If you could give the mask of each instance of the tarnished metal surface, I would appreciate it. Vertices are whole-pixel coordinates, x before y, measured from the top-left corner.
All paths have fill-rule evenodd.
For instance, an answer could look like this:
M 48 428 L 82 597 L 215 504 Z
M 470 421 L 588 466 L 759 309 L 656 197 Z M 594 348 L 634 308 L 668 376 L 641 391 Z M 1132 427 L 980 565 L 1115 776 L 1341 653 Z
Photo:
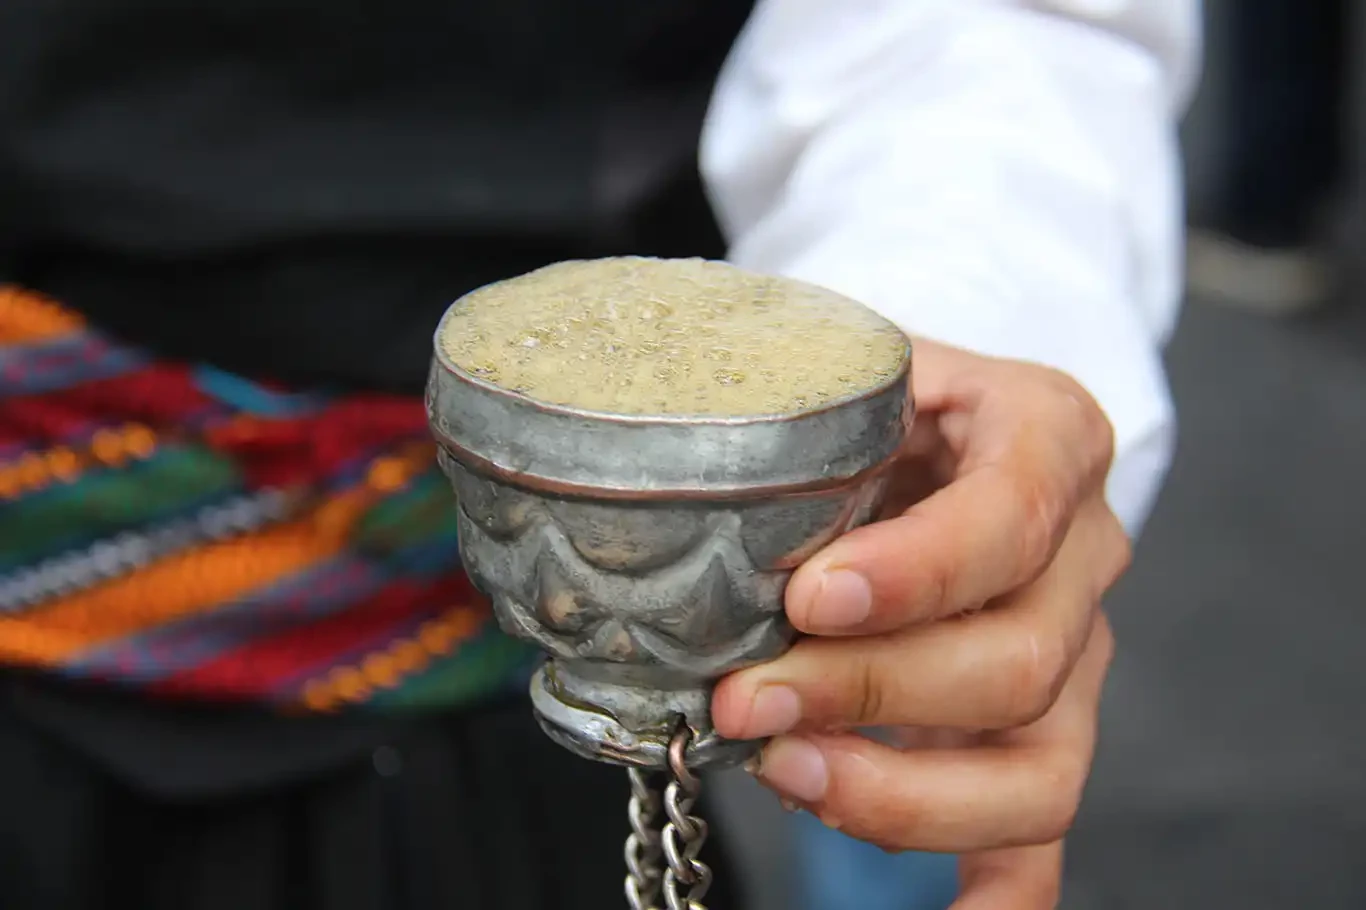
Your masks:
M 794 638 L 783 612 L 783 591 L 792 570 L 821 546 L 873 517 L 884 485 L 882 470 L 899 446 L 912 411 L 907 388 L 909 349 L 901 371 L 890 383 L 819 410 L 777 417 L 735 419 L 622 417 L 540 404 L 460 371 L 442 355 L 438 344 L 427 395 L 430 424 L 441 449 L 440 462 L 459 495 L 462 558 L 474 583 L 490 597 L 504 630 L 539 645 L 551 658 L 533 680 L 532 698 L 540 723 L 555 740 L 583 756 L 635 767 L 665 769 L 673 719 L 682 714 L 691 730 L 689 767 L 736 764 L 752 754 L 757 744 L 724 741 L 714 733 L 709 714 L 710 686 L 725 673 L 779 656 Z

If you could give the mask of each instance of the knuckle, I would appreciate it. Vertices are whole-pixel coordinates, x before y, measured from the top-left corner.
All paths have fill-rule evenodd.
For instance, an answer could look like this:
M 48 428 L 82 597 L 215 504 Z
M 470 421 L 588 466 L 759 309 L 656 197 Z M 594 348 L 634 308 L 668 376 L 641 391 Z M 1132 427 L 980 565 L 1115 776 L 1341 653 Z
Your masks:
M 940 616 L 948 609 L 958 606 L 954 593 L 954 565 L 948 559 L 926 559 L 915 587 L 916 592 L 903 619 L 912 622 Z
M 882 718 L 885 692 L 874 661 L 856 661 L 854 675 L 856 701 L 852 718 L 859 724 L 874 724 Z
M 1098 406 L 1092 409 L 1095 425 L 1092 430 L 1093 460 L 1099 466 L 1102 478 L 1107 475 L 1114 460 L 1116 449 L 1115 430 L 1107 415 Z
M 1043 880 L 1036 882 L 1031 886 L 1029 902 L 1026 906 L 1040 910 L 1055 910 L 1062 897 L 1062 883 L 1060 878 L 1056 876 L 1051 876 Z
M 1051 843 L 1064 839 L 1074 826 L 1080 805 L 1059 799 L 1050 806 L 1048 813 L 1040 821 L 1040 826 L 1032 839 L 1038 844 Z
M 1037 828 L 1032 834 L 1037 843 L 1050 843 L 1063 839 L 1075 824 L 1088 774 L 1087 768 L 1070 756 L 1066 758 L 1056 757 L 1050 760 L 1044 770 L 1046 777 L 1044 782 L 1045 802 L 1037 820 Z
M 1095 400 L 1087 393 L 1083 392 L 1085 399 L 1075 399 L 1079 413 L 1080 433 L 1092 464 L 1103 474 L 1108 471 L 1115 455 L 1115 430 L 1108 416 Z
M 1013 478 L 1018 509 L 1018 558 L 1021 565 L 1034 572 L 1047 565 L 1056 549 L 1065 526 L 1063 518 L 1067 511 L 1066 499 L 1042 476 L 1026 476 L 1017 472 Z
M 1115 435 L 1112 423 L 1095 398 L 1080 381 L 1065 372 L 1049 368 L 1049 385 L 1055 391 L 1054 400 L 1059 407 L 1058 418 L 1070 437 L 1081 443 L 1091 466 L 1103 475 L 1113 460 L 1115 448 Z
M 1001 679 L 1006 687 L 999 714 L 993 727 L 1008 728 L 1026 726 L 1043 718 L 1055 703 L 1066 680 L 1067 658 L 1065 643 L 1059 636 L 1043 635 L 1032 630 L 1012 638 L 1014 645 L 1006 660 Z
M 1104 664 L 1108 667 L 1114 657 L 1117 645 L 1112 626 L 1103 610 L 1098 610 L 1092 630 L 1092 646 L 1096 648 L 1100 654 Z
M 1113 513 L 1107 510 L 1105 526 L 1102 531 L 1107 541 L 1104 550 L 1106 558 L 1099 562 L 1101 573 L 1102 593 L 1115 585 L 1131 566 L 1133 557 L 1132 542 L 1120 521 Z

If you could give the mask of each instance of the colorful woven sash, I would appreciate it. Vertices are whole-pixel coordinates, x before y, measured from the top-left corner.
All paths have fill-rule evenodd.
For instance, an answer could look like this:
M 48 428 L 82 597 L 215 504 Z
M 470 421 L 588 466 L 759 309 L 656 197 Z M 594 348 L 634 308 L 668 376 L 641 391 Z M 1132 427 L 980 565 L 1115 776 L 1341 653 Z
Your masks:
M 383 708 L 448 706 L 479 697 L 521 678 L 532 657 L 528 649 L 502 636 L 457 563 L 454 497 L 435 467 L 421 400 L 394 396 L 297 394 L 203 367 L 160 361 L 99 334 L 69 310 L 22 290 L 0 287 L 0 662 L 180 698 L 265 701 L 293 708 L 330 710 L 349 705 Z

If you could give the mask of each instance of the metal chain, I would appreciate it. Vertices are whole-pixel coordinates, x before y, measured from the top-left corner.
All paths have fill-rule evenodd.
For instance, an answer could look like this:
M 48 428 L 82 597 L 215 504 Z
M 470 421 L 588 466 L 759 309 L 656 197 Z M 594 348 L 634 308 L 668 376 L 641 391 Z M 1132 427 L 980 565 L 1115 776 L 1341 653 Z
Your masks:
M 626 841 L 625 858 L 628 871 L 625 881 L 625 892 L 630 910 L 659 910 L 655 902 L 662 890 L 666 910 L 707 910 L 701 902 L 711 886 L 712 870 L 698 858 L 708 835 L 708 823 L 691 812 L 701 791 L 701 781 L 685 766 L 686 751 L 692 733 L 681 716 L 668 747 L 669 780 L 661 797 L 644 772 L 634 768 L 629 771 L 632 792 L 628 812 L 632 830 Z M 666 817 L 662 829 L 656 831 L 661 803 Z M 661 857 L 666 863 L 661 870 Z
M 625 860 L 628 872 L 625 881 L 625 893 L 630 910 L 652 910 L 657 899 L 662 881 L 662 873 L 659 865 L 662 855 L 661 833 L 655 827 L 661 803 L 659 794 L 652 788 L 644 772 L 633 768 L 628 771 L 631 788 L 631 796 L 628 807 L 628 815 L 632 832 L 627 838 L 625 848 Z

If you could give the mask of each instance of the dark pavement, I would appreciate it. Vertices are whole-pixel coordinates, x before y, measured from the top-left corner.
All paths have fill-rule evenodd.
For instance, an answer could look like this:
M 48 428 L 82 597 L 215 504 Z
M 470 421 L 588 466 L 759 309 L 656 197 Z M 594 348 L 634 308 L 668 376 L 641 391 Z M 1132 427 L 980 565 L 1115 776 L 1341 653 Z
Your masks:
M 1068 908 L 1219 908 L 1349 910 L 1366 906 L 1366 621 L 1366 307 L 1345 308 L 1304 323 L 1279 323 L 1198 304 L 1190 305 L 1168 356 L 1183 436 L 1172 474 L 1129 575 L 1109 605 L 1120 646 L 1103 709 L 1103 744 L 1069 860 Z

